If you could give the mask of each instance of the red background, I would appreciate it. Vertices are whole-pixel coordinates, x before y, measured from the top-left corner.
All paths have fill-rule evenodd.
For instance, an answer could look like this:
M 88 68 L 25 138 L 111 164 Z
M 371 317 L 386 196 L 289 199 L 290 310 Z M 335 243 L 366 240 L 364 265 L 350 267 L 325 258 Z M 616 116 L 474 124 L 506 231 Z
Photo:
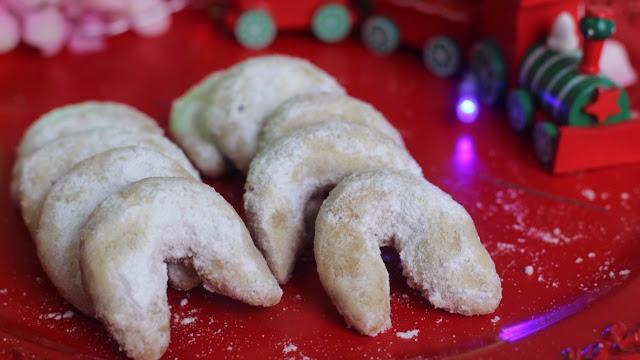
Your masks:
M 448 357 L 509 359 L 518 358 L 561 358 L 560 351 L 569 345 L 581 347 L 600 339 L 599 332 L 616 321 L 640 321 L 640 277 L 640 164 L 562 176 L 550 176 L 536 161 L 529 138 L 512 133 L 502 110 L 484 109 L 475 124 L 466 125 L 453 120 L 455 81 L 434 78 L 426 72 L 416 51 L 405 49 L 383 58 L 367 53 L 356 35 L 337 45 L 322 44 L 305 33 L 280 34 L 269 50 L 259 52 L 242 49 L 200 12 L 187 11 L 175 15 L 171 32 L 158 38 L 145 39 L 129 34 L 109 39 L 106 51 L 81 57 L 64 53 L 46 60 L 25 47 L 0 57 L 0 302 L 0 357 L 66 359 L 78 358 L 117 359 L 124 358 L 99 322 L 85 317 L 59 297 L 39 265 L 29 235 L 9 197 L 9 182 L 17 145 L 25 128 L 41 114 L 57 106 L 92 99 L 122 101 L 152 115 L 166 128 L 171 101 L 211 71 L 225 68 L 243 59 L 262 53 L 281 53 L 304 57 L 335 76 L 351 95 L 374 104 L 400 131 L 412 155 L 422 165 L 425 177 L 452 195 L 473 217 L 482 240 L 494 260 L 503 285 L 503 301 L 494 314 L 471 318 L 438 311 L 405 284 L 395 255 L 386 256 L 391 279 L 393 328 L 374 338 L 362 336 L 346 326 L 319 284 L 311 251 L 305 253 L 289 283 L 283 286 L 284 296 L 279 305 L 266 309 L 253 307 L 198 289 L 185 293 L 168 290 L 173 315 L 171 345 L 164 358 L 303 359 Z M 211 183 L 241 212 L 243 176 L 234 174 Z M 621 26 L 618 35 L 627 41 L 633 59 L 640 59 L 640 42 Z M 640 105 L 640 88 L 630 88 L 631 104 Z M 502 340 L 520 330 L 529 335 L 517 341 Z M 404 340 L 398 333 L 418 329 L 415 337 Z M 533 275 L 523 273 L 526 266 L 533 266 Z

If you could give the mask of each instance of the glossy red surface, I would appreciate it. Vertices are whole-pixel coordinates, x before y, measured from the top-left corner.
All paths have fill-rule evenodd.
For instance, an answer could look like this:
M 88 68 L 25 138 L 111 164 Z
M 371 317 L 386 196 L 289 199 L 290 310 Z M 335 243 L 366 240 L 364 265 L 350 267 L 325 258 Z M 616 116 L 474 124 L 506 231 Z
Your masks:
M 563 176 L 548 175 L 536 161 L 530 140 L 511 132 L 504 113 L 486 108 L 475 123 L 466 125 L 453 120 L 454 83 L 427 75 L 418 54 L 406 49 L 384 58 L 369 54 L 355 37 L 337 45 L 322 44 L 307 34 L 281 34 L 265 53 L 283 53 L 305 57 L 337 77 L 351 95 L 372 103 L 396 125 L 403 135 L 408 148 L 424 169 L 425 177 L 449 193 L 469 211 L 503 281 L 503 301 L 493 315 L 467 318 L 437 310 L 404 283 L 395 254 L 385 255 L 391 278 L 393 328 L 374 338 L 362 336 L 347 328 L 320 285 L 310 250 L 304 254 L 291 281 L 283 287 L 284 295 L 281 303 L 269 309 L 252 307 L 199 289 L 184 293 L 168 291 L 173 314 L 170 347 L 164 359 L 226 358 L 241 359 L 345 359 L 358 358 L 395 359 L 421 357 L 478 359 L 558 359 L 566 346 L 582 347 L 600 339 L 599 332 L 618 320 L 640 322 L 640 164 Z M 111 39 L 105 52 L 84 56 L 61 55 L 46 60 L 24 48 L 0 58 L 0 314 L 0 358 L 32 359 L 119 359 L 124 357 L 101 324 L 80 314 L 59 297 L 40 267 L 32 243 L 16 209 L 9 199 L 9 182 L 15 148 L 26 126 L 42 113 L 54 107 L 91 98 L 126 102 L 157 118 L 165 128 L 171 101 L 207 73 L 259 53 L 238 47 L 230 37 L 220 33 L 202 13 L 188 12 L 177 14 L 171 33 L 156 39 L 142 39 L 130 34 Z M 240 211 L 243 178 L 236 174 L 211 183 Z M 640 88 L 630 88 L 631 103 L 640 105 Z M 638 38 L 630 41 L 633 59 L 640 59 Z M 529 265 L 534 272 L 529 276 L 524 271 Z

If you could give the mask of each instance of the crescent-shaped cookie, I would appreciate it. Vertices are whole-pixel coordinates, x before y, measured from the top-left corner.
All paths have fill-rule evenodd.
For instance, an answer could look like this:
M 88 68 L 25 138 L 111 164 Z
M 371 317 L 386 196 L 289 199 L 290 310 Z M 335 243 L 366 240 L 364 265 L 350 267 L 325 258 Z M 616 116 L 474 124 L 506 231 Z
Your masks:
M 205 112 L 209 129 L 221 151 L 237 168 L 246 173 L 250 162 L 258 148 L 258 137 L 266 116 L 284 101 L 293 96 L 304 93 L 325 92 L 344 93 L 343 89 L 330 75 L 303 59 L 279 55 L 272 55 L 251 58 L 236 65 L 226 71 L 210 94 Z
M 370 169 L 389 168 L 403 169 L 421 175 L 420 167 L 407 152 L 390 138 L 369 127 L 360 124 L 335 120 L 327 120 L 292 131 L 273 142 L 261 150 L 252 162 L 245 186 L 244 204 L 249 228 L 256 243 L 263 253 L 273 273 L 280 283 L 285 283 L 290 278 L 298 252 L 305 240 L 304 214 L 306 204 L 310 198 L 327 190 L 349 174 Z
M 339 93 L 310 93 L 296 96 L 284 102 L 273 111 L 266 119 L 260 137 L 260 148 L 290 131 L 302 127 L 318 122 L 331 119 L 354 122 L 369 126 L 392 138 L 397 144 L 404 147 L 404 143 L 401 136 L 382 114 L 370 105 L 360 100 Z
M 334 303 L 347 322 L 363 334 L 374 336 L 391 325 L 388 274 L 380 255 L 380 246 L 392 246 L 397 249 L 408 284 L 422 293 L 435 307 L 465 315 L 489 314 L 495 310 L 501 299 L 501 284 L 492 259 L 481 243 L 472 220 L 468 213 L 448 195 L 419 176 L 392 170 L 377 170 L 353 175 L 345 179 L 333 189 L 321 207 L 315 225 L 314 251 L 321 282 Z
M 170 315 L 166 291 L 167 275 L 165 260 L 189 258 L 203 282 L 205 288 L 253 305 L 270 306 L 279 302 L 282 292 L 260 253 L 255 247 L 243 222 L 232 207 L 212 188 L 204 184 L 183 178 L 148 178 L 132 184 L 104 200 L 91 215 L 82 233 L 79 257 L 84 287 L 92 302 L 98 319 L 102 321 L 115 339 L 130 357 L 139 360 L 158 359 L 165 351 L 169 343 Z
M 20 194 L 20 205 L 25 223 L 34 236 L 42 203 L 48 191 L 55 182 L 64 175 L 77 163 L 101 152 L 119 147 L 138 145 L 155 150 L 178 162 L 193 176 L 199 179 L 198 173 L 181 150 L 176 145 L 160 134 L 145 132 L 132 132 L 122 129 L 97 129 L 67 136 L 47 144 L 23 160 L 20 172 L 20 178 L 17 180 Z M 106 177 L 118 174 L 102 174 Z
M 170 132 L 178 144 L 201 172 L 207 176 L 212 177 L 220 176 L 227 171 L 228 165 L 222 154 L 218 150 L 217 146 L 206 125 L 202 110 L 206 107 L 207 97 L 216 87 L 223 72 L 216 72 L 209 75 L 190 89 L 182 96 L 173 102 L 170 115 Z
M 45 114 L 35 121 L 26 131 L 17 150 L 19 156 L 26 156 L 49 142 L 64 136 L 81 131 L 102 127 L 124 126 L 132 131 L 136 129 L 161 134 L 162 130 L 152 118 L 134 108 L 124 104 L 113 102 L 88 101 L 57 108 Z
M 124 104 L 112 102 L 87 101 L 54 109 L 38 118 L 26 131 L 18 147 L 16 160 L 13 171 L 13 180 L 20 177 L 21 164 L 24 159 L 47 143 L 72 134 L 98 128 L 113 128 L 117 127 L 124 128 L 131 132 L 150 132 L 162 134 L 162 130 L 152 118 L 134 108 Z M 14 201 L 19 201 L 19 191 L 18 184 L 14 181 L 11 185 L 11 194 Z
M 70 171 L 56 182 L 49 192 L 42 206 L 39 224 L 35 242 L 38 256 L 45 271 L 62 296 L 82 312 L 90 316 L 94 315 L 89 301 L 82 287 L 78 258 L 80 233 L 90 214 L 102 200 L 129 184 L 148 177 L 193 177 L 181 165 L 154 150 L 136 146 L 113 149 L 91 157 L 79 163 Z M 183 259 L 172 259 L 178 261 Z M 184 279 L 173 274 L 180 279 Z

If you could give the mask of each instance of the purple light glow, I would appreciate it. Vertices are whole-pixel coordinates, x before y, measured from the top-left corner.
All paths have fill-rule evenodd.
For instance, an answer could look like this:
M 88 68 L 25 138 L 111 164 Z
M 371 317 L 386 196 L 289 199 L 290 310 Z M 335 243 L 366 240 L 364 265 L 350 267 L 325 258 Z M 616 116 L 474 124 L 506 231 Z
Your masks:
M 472 96 L 467 95 L 461 97 L 458 101 L 456 107 L 456 114 L 459 120 L 464 123 L 471 123 L 475 121 L 478 115 L 479 111 L 479 106 L 476 98 Z
M 457 139 L 456 146 L 454 156 L 454 161 L 457 169 L 461 171 L 467 171 L 471 167 L 475 160 L 475 153 L 474 144 L 472 140 L 469 136 L 464 135 Z
M 506 341 L 515 341 L 535 333 L 563 319 L 564 319 L 582 309 L 594 300 L 594 297 L 587 296 L 583 298 L 536 317 L 530 320 L 526 321 L 507 327 L 503 328 L 499 335 L 499 339 Z

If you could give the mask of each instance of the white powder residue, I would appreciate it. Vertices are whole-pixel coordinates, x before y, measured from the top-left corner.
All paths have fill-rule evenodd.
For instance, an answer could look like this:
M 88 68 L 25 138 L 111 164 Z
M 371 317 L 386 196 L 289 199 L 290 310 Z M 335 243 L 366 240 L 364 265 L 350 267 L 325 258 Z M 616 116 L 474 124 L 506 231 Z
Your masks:
M 591 258 L 595 258 L 596 254 L 594 252 L 590 252 L 589 254 L 588 252 L 588 257 Z
M 8 290 L 5 288 L 6 289 L 1 289 L 0 292 L 1 295 L 6 295 Z
M 584 260 L 580 257 L 578 257 L 575 261 L 576 264 L 582 263 L 583 261 Z
M 550 232 L 539 229 L 535 227 L 532 227 L 528 230 L 527 235 L 532 238 L 537 238 L 547 243 L 555 244 L 559 244 L 561 242 L 568 243 L 573 241 L 582 237 L 582 234 L 578 234 L 572 238 L 564 235 L 560 229 L 556 227 Z
M 287 354 L 293 351 L 295 351 L 299 348 L 297 346 L 292 344 L 289 344 L 284 346 L 283 351 L 284 354 Z
M 630 274 L 630 270 L 626 269 L 627 270 L 623 270 L 619 271 L 619 275 L 625 276 Z
M 180 302 L 180 306 L 182 306 L 182 307 L 187 305 L 188 304 L 188 300 L 187 298 L 183 298 Z
M 182 318 L 184 319 L 180 320 L 180 324 L 185 325 L 192 323 L 195 321 L 195 318 L 191 317 L 186 317 L 188 318 Z
M 491 322 L 495 324 L 496 323 L 500 321 L 500 317 L 498 316 L 496 316 L 490 320 Z
M 630 194 L 626 192 L 624 192 L 620 194 L 621 199 L 624 200 L 628 200 L 630 198 Z
M 524 273 L 529 276 L 531 276 L 533 274 L 534 270 L 533 266 L 529 265 L 524 268 Z
M 67 311 L 63 313 L 59 313 L 57 312 L 41 315 L 38 317 L 41 319 L 51 319 L 58 320 L 71 318 L 75 315 L 73 311 Z
M 419 331 L 418 329 L 413 329 L 415 330 L 411 330 L 404 332 L 396 332 L 396 336 L 403 339 L 411 339 L 418 335 Z
M 585 198 L 591 201 L 593 201 L 596 197 L 596 196 L 595 192 L 591 189 L 583 189 L 581 193 Z

